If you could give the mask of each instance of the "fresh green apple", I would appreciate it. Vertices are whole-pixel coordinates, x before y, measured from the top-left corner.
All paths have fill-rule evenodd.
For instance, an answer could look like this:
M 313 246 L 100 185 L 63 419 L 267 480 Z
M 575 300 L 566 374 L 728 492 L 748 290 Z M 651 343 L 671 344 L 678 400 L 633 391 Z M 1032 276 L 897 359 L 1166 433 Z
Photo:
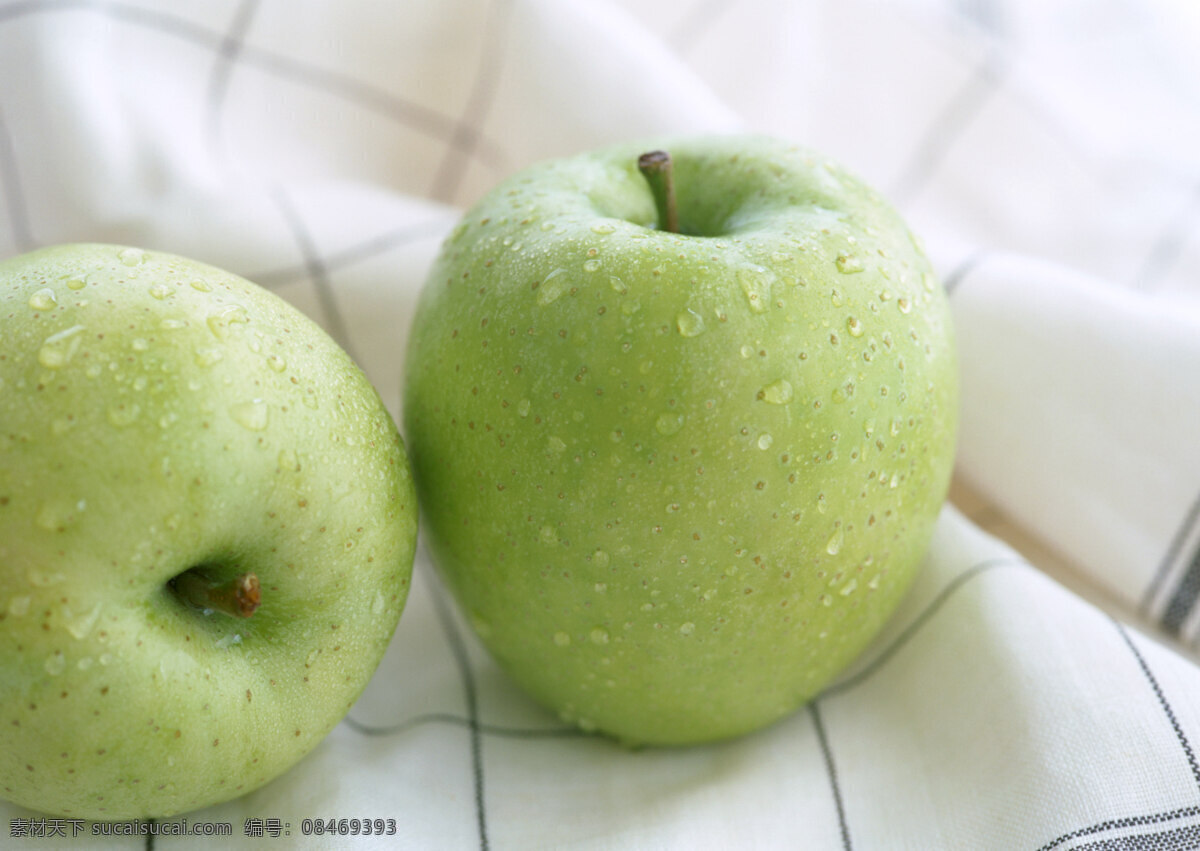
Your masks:
M 416 502 L 403 443 L 377 394 L 354 363 L 317 326 L 279 298 L 234 275 L 176 256 L 105 245 L 66 245 L 39 251 L 0 263 L 0 797 L 60 816 L 112 819 L 172 815 L 238 796 L 279 775 L 318 743 L 343 716 L 371 677 L 394 631 L 409 589 L 416 528 Z
M 957 372 L 948 302 L 918 242 L 886 200 L 831 160 L 777 139 L 735 136 L 667 141 L 664 172 L 637 161 L 650 146 L 622 146 L 534 166 L 489 192 L 450 235 L 427 283 L 414 321 L 405 390 L 405 429 L 432 554 L 453 593 L 500 664 L 535 697 L 584 729 L 598 729 L 631 743 L 689 743 L 732 736 L 771 723 L 812 697 L 863 650 L 901 598 L 927 548 L 951 472 L 957 420 Z

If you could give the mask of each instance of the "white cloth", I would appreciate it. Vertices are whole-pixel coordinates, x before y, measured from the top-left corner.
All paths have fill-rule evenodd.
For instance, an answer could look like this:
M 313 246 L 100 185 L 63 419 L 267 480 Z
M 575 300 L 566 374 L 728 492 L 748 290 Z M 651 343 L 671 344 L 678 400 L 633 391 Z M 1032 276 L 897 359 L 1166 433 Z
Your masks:
M 1200 63 L 1200 16 L 1187 0 L 822 2 L 687 0 L 654 4 L 632 0 L 226 0 L 186 4 L 160 0 L 2 0 L 0 17 L 0 257 L 64 240 L 119 241 L 193 256 L 259 281 L 310 313 L 357 357 L 398 419 L 406 328 L 428 264 L 461 210 L 501 177 L 534 160 L 655 133 L 753 128 L 806 142 L 843 161 L 893 198 L 923 240 L 952 293 L 961 352 L 964 412 L 958 473 L 1001 512 L 1074 564 L 1088 603 L 948 507 L 919 580 L 894 620 L 853 671 L 812 704 L 769 730 L 717 746 L 629 753 L 603 739 L 570 734 L 505 680 L 452 609 L 421 552 L 410 602 L 386 659 L 348 720 L 291 772 L 244 798 L 187 816 L 191 822 L 230 822 L 233 838 L 157 839 L 155 847 L 473 848 L 1176 849 L 1200 847 L 1200 677 L 1195 646 L 1200 630 Z M 302 837 L 303 819 L 396 819 L 396 837 Z M 81 847 L 80 840 L 13 839 L 7 826 L 37 814 L 0 803 L 5 847 Z M 291 836 L 277 842 L 245 835 L 246 819 L 279 819 Z M 144 848 L 143 838 L 111 839 L 114 848 Z

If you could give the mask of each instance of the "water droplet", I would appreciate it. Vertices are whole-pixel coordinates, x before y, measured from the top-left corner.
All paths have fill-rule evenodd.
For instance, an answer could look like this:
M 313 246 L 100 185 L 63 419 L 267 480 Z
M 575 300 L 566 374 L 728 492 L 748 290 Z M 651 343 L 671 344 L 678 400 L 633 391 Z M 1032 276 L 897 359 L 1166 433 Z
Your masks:
M 83 325 L 75 325 L 71 327 L 47 337 L 39 351 L 38 360 L 43 367 L 50 369 L 58 369 L 67 365 L 80 346 L 83 338 L 79 335 L 85 330 Z
M 856 578 L 851 578 L 840 590 L 839 592 L 841 596 L 848 596 L 854 592 L 857 589 L 858 583 Z
M 845 274 L 857 273 L 863 271 L 864 267 L 861 259 L 853 255 L 839 254 L 836 260 L 836 265 L 839 272 Z
M 773 275 L 760 266 L 738 270 L 737 277 L 751 310 L 757 313 L 765 312 L 770 298 L 770 292 Z
M 517 411 L 520 417 L 524 418 L 529 416 L 531 406 L 531 402 L 527 399 L 521 399 L 517 405 Z
M 224 359 L 224 353 L 223 349 L 217 346 L 211 347 L 204 347 L 197 350 L 195 356 L 195 363 L 199 366 L 207 368 Z
M 144 262 L 145 258 L 144 252 L 140 249 L 136 248 L 124 248 L 118 254 L 119 261 L 128 267 L 136 266 Z
M 748 359 L 753 356 L 754 350 L 751 346 L 747 344 L 740 347 L 740 354 L 744 359 Z
M 679 628 L 680 634 L 687 636 L 692 634 L 695 629 L 695 624 L 691 622 L 684 622 Z
M 610 561 L 608 553 L 601 549 L 597 549 L 592 555 L 592 563 L 598 567 L 604 567 L 608 565 Z
M 226 649 L 234 645 L 240 644 L 242 641 L 242 637 L 240 633 L 232 633 L 224 636 L 215 642 L 215 647 L 222 649 Z
M 72 620 L 67 625 L 68 632 L 76 639 L 81 640 L 90 634 L 99 617 L 101 608 L 98 602 L 91 611 Z
M 158 300 L 162 300 L 167 298 L 173 294 L 173 290 L 165 284 L 161 283 L 157 283 L 151 287 L 149 291 L 151 296 Z
M 623 295 L 628 292 L 628 288 L 624 282 L 617 276 L 610 276 L 609 281 L 612 289 L 619 294 Z
M 7 609 L 9 615 L 16 616 L 22 616 L 28 613 L 32 600 L 31 595 L 21 595 L 10 599 Z
M 828 541 L 826 545 L 826 552 L 831 555 L 836 555 L 840 550 L 844 542 L 844 532 L 840 524 L 835 530 L 833 534 Z
M 925 290 L 931 293 L 936 289 L 937 283 L 936 279 L 931 272 L 926 271 L 922 275 L 922 283 Z
M 876 421 L 873 419 L 868 419 L 863 422 L 863 427 L 864 435 L 869 438 L 875 433 Z
M 68 288 L 74 291 L 81 290 L 86 287 L 86 281 L 76 277 L 70 277 L 66 279 L 65 283 Z
M 560 438 L 556 436 L 549 436 L 547 443 L 547 447 L 550 452 L 557 454 L 563 452 L 566 448 L 566 443 Z
M 203 280 L 199 279 L 195 279 L 190 282 L 190 286 L 195 290 L 201 292 L 211 292 L 211 288 L 210 284 Z
M 759 399 L 771 404 L 787 404 L 793 399 L 793 389 L 790 383 L 785 379 L 779 379 L 761 388 L 758 394 Z
M 537 290 L 536 303 L 541 306 L 546 306 L 556 301 L 564 293 L 565 285 L 562 278 L 565 274 L 565 269 L 557 268 L 548 275 L 539 285 Z
M 835 287 L 831 292 L 830 300 L 832 305 L 835 307 L 841 307 L 843 303 L 842 292 Z
M 600 260 L 596 258 L 586 260 L 583 264 L 583 268 L 585 272 L 591 273 L 600 269 L 602 264 Z
M 679 432 L 684 423 L 684 416 L 679 413 L 674 413 L 666 412 L 659 415 L 656 421 L 655 426 L 656 430 L 661 434 L 669 436 Z
M 863 323 L 855 317 L 849 317 L 847 320 L 847 329 L 852 337 L 861 337 L 864 332 Z
M 47 673 L 52 676 L 56 676 L 62 674 L 65 669 L 66 661 L 64 654 L 60 651 L 56 651 L 52 656 L 48 657 L 44 664 L 44 668 Z
M 549 525 L 543 525 L 539 531 L 539 536 L 542 542 L 549 544 L 558 541 L 553 528 Z
M 277 373 L 281 373 L 286 370 L 287 364 L 284 358 L 276 354 L 271 354 L 266 359 L 266 363 L 271 370 Z
M 823 594 L 818 598 L 821 604 L 826 607 L 830 607 L 833 603 L 833 599 L 831 595 L 827 594 Z
M 757 440 L 757 445 L 760 450 L 764 450 L 769 449 L 773 442 L 773 438 L 771 434 L 767 433 L 762 433 Z
M 299 472 L 301 468 L 300 460 L 297 454 L 293 449 L 285 448 L 280 451 L 277 457 L 277 463 L 279 470 L 290 472 Z
M 825 494 L 823 492 L 818 494 L 817 499 L 817 507 L 818 513 L 823 514 L 827 513 L 828 507 Z
M 229 410 L 231 416 L 238 424 L 251 431 L 262 431 L 267 428 L 269 417 L 269 410 L 263 399 L 255 399 L 250 401 L 234 404 Z
M 609 642 L 610 638 L 608 631 L 602 627 L 594 627 L 590 633 L 590 639 L 594 644 L 601 645 L 607 644 Z
M 110 423 L 117 427 L 125 427 L 130 425 L 137 420 L 140 414 L 140 406 L 134 403 L 117 402 L 107 408 L 107 418 Z
M 235 325 L 248 324 L 249 318 L 246 309 L 240 305 L 230 304 L 222 307 L 207 317 L 207 324 L 214 336 L 221 340 L 227 340 Z
M 54 291 L 49 288 L 43 288 L 33 293 L 28 300 L 28 305 L 37 310 L 50 310 L 57 306 L 57 300 Z
M 600 222 L 592 226 L 591 230 L 595 233 L 602 235 L 612 234 L 616 229 L 612 223 L 608 222 Z
M 146 339 L 138 337 L 131 342 L 131 347 L 134 351 L 143 352 L 147 351 L 149 348 L 149 343 Z
M 677 329 L 682 336 L 687 337 L 694 337 L 699 335 L 705 331 L 705 324 L 702 316 L 688 308 L 687 310 L 677 315 L 676 320 Z
M 900 418 L 893 418 L 890 425 L 889 431 L 892 436 L 897 436 L 900 434 L 902 427 L 902 422 Z
M 911 304 L 907 298 L 900 297 L 897 301 L 897 306 L 901 313 L 908 314 L 911 310 Z
M 571 638 L 569 634 L 563 631 L 559 631 L 554 634 L 553 638 L 554 644 L 560 647 L 567 647 L 571 642 Z

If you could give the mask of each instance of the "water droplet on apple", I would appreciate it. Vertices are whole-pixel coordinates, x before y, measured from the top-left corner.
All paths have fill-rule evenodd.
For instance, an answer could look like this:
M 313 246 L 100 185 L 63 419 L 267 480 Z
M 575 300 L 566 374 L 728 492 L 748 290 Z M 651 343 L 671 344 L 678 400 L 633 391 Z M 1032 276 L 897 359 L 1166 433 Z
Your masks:
M 560 647 L 566 647 L 572 642 L 569 634 L 562 631 L 558 631 L 553 635 L 553 640 L 556 645 Z
M 165 284 L 161 283 L 157 283 L 148 289 L 151 296 L 159 300 L 163 300 L 169 297 L 173 294 L 173 290 Z
M 605 628 L 597 626 L 590 631 L 590 640 L 597 645 L 604 645 L 609 643 L 610 637 L 608 632 Z
M 264 400 L 260 399 L 254 399 L 249 401 L 233 404 L 228 411 L 232 417 L 238 424 L 251 431 L 262 431 L 267 428 L 269 417 L 269 410 Z
M 214 336 L 221 341 L 228 338 L 235 325 L 248 324 L 249 318 L 246 309 L 240 305 L 230 304 L 222 307 L 207 317 L 207 324 Z
M 75 523 L 86 508 L 86 500 L 73 500 L 66 498 L 54 498 L 41 505 L 35 519 L 36 524 L 42 529 L 53 532 L 62 532 Z M 31 571 L 29 577 L 32 584 L 54 584 L 48 581 L 44 581 L 47 576 L 59 576 L 60 574 L 47 575 L 39 571 Z
M 190 286 L 195 290 L 201 292 L 211 292 L 211 286 L 206 281 L 199 279 L 195 279 L 190 282 Z
M 133 267 L 143 263 L 145 258 L 144 253 L 141 249 L 133 248 L 124 248 L 118 254 L 119 261 L 127 266 Z
M 149 342 L 144 338 L 138 337 L 131 341 L 131 347 L 134 351 L 141 352 L 146 352 L 149 348 Z
M 82 342 L 81 332 L 85 330 L 83 325 L 76 325 L 58 332 L 46 338 L 38 354 L 38 361 L 44 367 L 50 369 L 58 369 L 66 366 L 77 351 Z
M 99 618 L 101 608 L 98 602 L 91 611 L 72 620 L 67 625 L 68 632 L 77 640 L 81 640 L 88 636 Z
M 62 674 L 65 669 L 66 661 L 64 654 L 60 651 L 56 651 L 53 655 L 47 658 L 44 664 L 44 668 L 47 673 L 52 676 L 56 676 Z
M 86 286 L 86 281 L 77 277 L 70 277 L 66 279 L 65 283 L 68 288 L 74 291 L 83 290 Z
M 839 272 L 845 274 L 850 274 L 862 272 L 864 268 L 862 260 L 855 255 L 839 254 L 836 260 L 836 265 Z
M 842 596 L 848 596 L 851 594 L 857 589 L 858 585 L 857 579 L 852 577 L 840 590 L 839 593 Z
M 599 222 L 592 226 L 591 230 L 595 233 L 603 235 L 607 235 L 613 233 L 616 229 L 612 223 L 608 222 Z
M 769 449 L 773 442 L 773 436 L 768 433 L 762 433 L 757 440 L 757 445 L 760 450 L 765 450 Z
M 276 354 L 271 354 L 266 359 L 266 363 L 271 370 L 277 373 L 281 373 L 286 370 L 287 364 L 284 358 Z
M 135 403 L 127 403 L 123 401 L 110 405 L 107 410 L 107 418 L 110 423 L 117 427 L 127 427 L 136 421 L 140 415 L 141 410 L 139 405 Z
M 742 358 L 747 359 L 751 358 L 754 352 L 753 347 L 747 344 L 740 347 L 740 354 Z
M 854 317 L 849 317 L 847 320 L 847 329 L 852 337 L 861 337 L 864 332 L 863 323 L 858 319 Z
M 897 306 L 901 313 L 908 314 L 911 310 L 911 304 L 907 298 L 902 297 L 897 300 Z
M 296 472 L 300 472 L 300 463 L 299 458 L 296 452 L 288 447 L 280 451 L 277 458 L 278 467 L 281 471 Z
M 97 660 L 101 666 L 107 666 L 112 663 L 113 657 L 111 653 L 102 653 L 97 659 Z
M 773 274 L 761 266 L 740 269 L 737 274 L 737 278 L 752 312 L 761 313 L 766 311 L 770 297 Z
M 215 642 L 215 647 L 222 649 L 227 649 L 231 646 L 241 644 L 242 640 L 242 637 L 240 633 L 232 633 L 224 636 Z
M 210 367 L 224 359 L 224 350 L 216 345 L 211 347 L 204 347 L 197 350 L 194 359 L 197 365 L 204 368 Z
M 793 389 L 790 383 L 785 379 L 779 379 L 763 387 L 758 394 L 758 398 L 770 404 L 787 404 L 793 399 Z
M 546 306 L 553 303 L 563 294 L 565 287 L 562 278 L 566 270 L 560 267 L 551 272 L 538 286 L 536 298 L 537 305 Z
M 688 338 L 697 336 L 703 333 L 705 329 L 705 324 L 702 316 L 688 308 L 687 310 L 677 315 L 676 320 L 677 329 L 681 335 Z
M 663 435 L 669 436 L 679 432 L 683 425 L 685 418 L 681 413 L 665 412 L 658 416 L 655 425 L 656 430 Z
M 10 599 L 7 609 L 9 615 L 18 617 L 23 616 L 28 613 L 32 600 L 31 595 L 20 595 Z
M 35 310 L 50 310 L 57 306 L 57 300 L 54 291 L 49 288 L 43 288 L 33 293 L 28 300 L 28 305 Z
M 549 525 L 543 525 L 539 531 L 539 537 L 543 543 L 551 544 L 557 542 L 557 537 L 553 528 Z
M 692 622 L 684 622 L 679 628 L 680 634 L 687 636 L 691 635 L 695 629 L 695 624 Z
M 517 405 L 517 411 L 519 416 L 523 418 L 528 417 L 531 407 L 531 402 L 527 399 L 521 399 Z
M 563 452 L 566 448 L 566 443 L 560 438 L 556 436 L 549 436 L 547 443 L 547 447 L 550 452 L 556 454 Z
M 598 567 L 604 567 L 608 565 L 610 561 L 610 558 L 607 552 L 601 549 L 596 549 L 592 555 L 591 559 L 593 564 Z
M 844 543 L 844 532 L 840 524 L 835 530 L 833 534 L 828 541 L 826 545 L 826 552 L 831 555 L 837 555 Z
M 609 281 L 612 289 L 619 294 L 623 295 L 628 292 L 628 288 L 624 282 L 617 276 L 610 276 Z
M 868 419 L 863 422 L 863 427 L 864 435 L 869 438 L 874 434 L 876 426 L 876 421 L 873 419 Z
M 593 258 L 586 260 L 583 264 L 583 270 L 590 273 L 598 271 L 601 267 L 602 263 L 598 258 Z

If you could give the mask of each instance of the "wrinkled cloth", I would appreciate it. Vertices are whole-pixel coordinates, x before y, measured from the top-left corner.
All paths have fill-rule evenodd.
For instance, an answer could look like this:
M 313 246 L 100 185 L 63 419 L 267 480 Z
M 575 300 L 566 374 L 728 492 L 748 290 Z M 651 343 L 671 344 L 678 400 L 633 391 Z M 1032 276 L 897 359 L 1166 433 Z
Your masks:
M 768 729 L 721 745 L 635 751 L 572 730 L 524 696 L 489 659 L 419 551 L 410 602 L 382 666 L 346 720 L 292 771 L 247 796 L 186 817 L 233 825 L 230 839 L 156 837 L 155 849 L 226 847 L 580 849 L 1179 849 L 1200 847 L 1200 677 L 1195 646 L 1200 630 L 1200 74 L 1200 14 L 1183 0 L 896 2 L 537 0 L 338 1 L 3 0 L 0 16 L 0 257 L 67 240 L 125 243 L 192 256 L 255 280 L 311 315 L 360 362 L 398 422 L 407 330 L 428 266 L 461 212 L 498 180 L 531 162 L 635 138 L 695 132 L 764 131 L 815 147 L 847 165 L 890 197 L 920 236 L 951 296 L 961 360 L 962 421 L 956 478 L 972 495 L 945 508 L 919 579 L 888 626 L 854 667 L 809 705 Z M 395 836 L 304 835 L 306 819 L 394 819 Z M 82 847 L 82 839 L 14 839 L 7 828 L 38 814 L 2 803 L 5 847 Z M 987 532 L 1002 526 L 1039 545 L 1020 549 Z M 147 848 L 144 837 L 104 839 L 104 848 Z

